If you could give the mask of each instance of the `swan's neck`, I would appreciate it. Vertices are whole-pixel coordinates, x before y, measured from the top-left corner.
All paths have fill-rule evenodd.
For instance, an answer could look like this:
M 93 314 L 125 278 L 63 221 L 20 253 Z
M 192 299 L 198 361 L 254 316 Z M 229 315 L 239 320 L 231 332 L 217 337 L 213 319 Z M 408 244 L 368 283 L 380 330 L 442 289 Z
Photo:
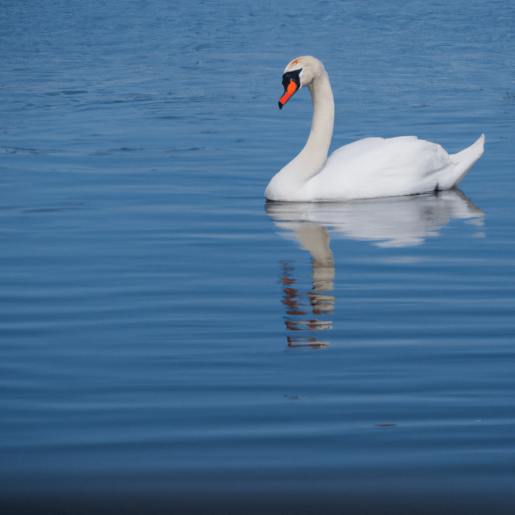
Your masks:
M 314 110 L 311 131 L 307 142 L 305 146 L 298 156 L 285 167 L 281 173 L 287 174 L 292 187 L 300 188 L 312 177 L 318 173 L 323 167 L 327 159 L 327 156 L 332 136 L 334 120 L 334 101 L 332 92 L 327 73 L 323 70 L 308 86 L 312 98 Z
M 307 142 L 302 151 L 272 179 L 265 192 L 265 196 L 271 200 L 302 200 L 302 195 L 299 196 L 300 191 L 307 182 L 322 169 L 326 161 L 332 136 L 334 120 L 334 101 L 329 79 L 324 69 L 308 86 L 312 99 L 314 108 L 311 132 Z
M 322 74 L 316 77 L 308 87 L 311 94 L 314 107 L 312 125 L 309 138 L 304 148 L 299 155 L 306 164 L 306 173 L 309 167 L 309 173 L 305 179 L 315 175 L 324 165 L 326 161 L 332 137 L 334 121 L 334 102 L 333 95 L 328 76 L 324 69 Z

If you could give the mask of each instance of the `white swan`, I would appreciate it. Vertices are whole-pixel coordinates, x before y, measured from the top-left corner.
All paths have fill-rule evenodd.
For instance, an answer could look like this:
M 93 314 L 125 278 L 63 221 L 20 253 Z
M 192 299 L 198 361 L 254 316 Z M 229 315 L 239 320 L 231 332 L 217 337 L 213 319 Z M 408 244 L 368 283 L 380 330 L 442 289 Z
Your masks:
M 279 102 L 280 109 L 293 94 L 303 86 L 307 86 L 311 94 L 314 108 L 311 132 L 305 147 L 295 158 L 273 177 L 266 189 L 265 195 L 268 200 L 302 202 L 329 201 L 411 195 L 438 190 L 446 190 L 456 187 L 474 163 L 483 154 L 484 134 L 469 148 L 451 156 L 439 145 L 408 136 L 387 139 L 376 137 L 363 139 L 342 147 L 327 157 L 333 131 L 334 113 L 334 100 L 328 76 L 322 63 L 314 57 L 304 56 L 291 61 L 286 68 L 283 77 L 285 93 Z

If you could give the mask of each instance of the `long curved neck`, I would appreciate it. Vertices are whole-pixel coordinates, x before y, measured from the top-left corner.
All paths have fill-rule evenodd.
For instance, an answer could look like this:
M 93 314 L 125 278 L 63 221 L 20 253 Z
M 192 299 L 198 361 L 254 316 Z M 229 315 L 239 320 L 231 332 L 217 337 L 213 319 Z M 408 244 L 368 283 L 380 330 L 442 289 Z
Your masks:
M 303 187 L 308 180 L 319 172 L 325 164 L 332 136 L 334 121 L 334 100 L 327 73 L 323 70 L 308 86 L 312 99 L 314 108 L 312 124 L 310 135 L 304 148 L 289 164 L 284 167 L 278 175 L 287 186 L 280 186 L 292 191 L 297 190 Z
M 326 160 L 332 137 L 334 122 L 334 99 L 328 76 L 324 69 L 322 74 L 316 77 L 308 87 L 311 94 L 314 108 L 312 125 L 310 135 L 304 148 L 301 152 L 298 157 L 308 161 L 312 170 L 311 176 L 318 172 L 324 165 Z
M 334 121 L 334 101 L 329 79 L 326 72 L 322 70 L 308 86 L 312 99 L 314 108 L 312 125 L 310 135 L 306 144 L 302 151 L 278 173 L 274 177 L 265 191 L 265 196 L 270 200 L 302 200 L 297 194 L 309 180 L 321 170 L 325 164 L 332 136 Z

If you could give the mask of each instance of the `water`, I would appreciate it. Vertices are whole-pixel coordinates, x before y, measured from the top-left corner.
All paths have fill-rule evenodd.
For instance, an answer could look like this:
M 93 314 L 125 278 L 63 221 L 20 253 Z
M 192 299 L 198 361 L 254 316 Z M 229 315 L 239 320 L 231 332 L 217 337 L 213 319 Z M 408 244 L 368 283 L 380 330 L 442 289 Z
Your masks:
M 515 469 L 514 223 L 515 93 L 515 7 L 507 2 L 298 2 L 294 4 L 261 2 L 36 2 L 3 2 L 0 18 L 1 171 L 0 336 L 0 505 L 3 513 L 316 513 L 513 513 Z M 277 108 L 283 68 L 293 58 L 309 53 L 322 59 L 330 76 L 337 106 L 332 150 L 361 137 L 416 134 L 456 153 L 486 133 L 485 153 L 461 184 L 462 192 L 341 204 L 311 205 L 264 204 L 263 192 L 270 178 L 302 148 L 309 132 L 312 108 L 306 91 L 299 92 L 281 112 Z

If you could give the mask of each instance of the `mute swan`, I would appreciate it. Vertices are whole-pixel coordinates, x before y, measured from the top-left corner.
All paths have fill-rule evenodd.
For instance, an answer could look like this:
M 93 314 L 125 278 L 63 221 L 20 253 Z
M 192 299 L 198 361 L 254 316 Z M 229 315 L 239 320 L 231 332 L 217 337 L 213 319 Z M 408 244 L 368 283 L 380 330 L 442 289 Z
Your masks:
M 387 139 L 376 137 L 366 138 L 344 146 L 327 156 L 332 137 L 334 117 L 334 100 L 327 72 L 319 60 L 309 55 L 292 60 L 285 69 L 283 76 L 284 94 L 279 101 L 279 108 L 283 107 L 290 97 L 303 86 L 307 86 L 311 94 L 314 108 L 311 132 L 305 147 L 295 158 L 273 177 L 266 189 L 265 195 L 268 200 L 298 202 L 330 201 L 411 195 L 438 190 L 446 190 L 456 187 L 474 163 L 483 154 L 484 134 L 469 148 L 450 156 L 440 145 L 417 139 L 414 135 Z

